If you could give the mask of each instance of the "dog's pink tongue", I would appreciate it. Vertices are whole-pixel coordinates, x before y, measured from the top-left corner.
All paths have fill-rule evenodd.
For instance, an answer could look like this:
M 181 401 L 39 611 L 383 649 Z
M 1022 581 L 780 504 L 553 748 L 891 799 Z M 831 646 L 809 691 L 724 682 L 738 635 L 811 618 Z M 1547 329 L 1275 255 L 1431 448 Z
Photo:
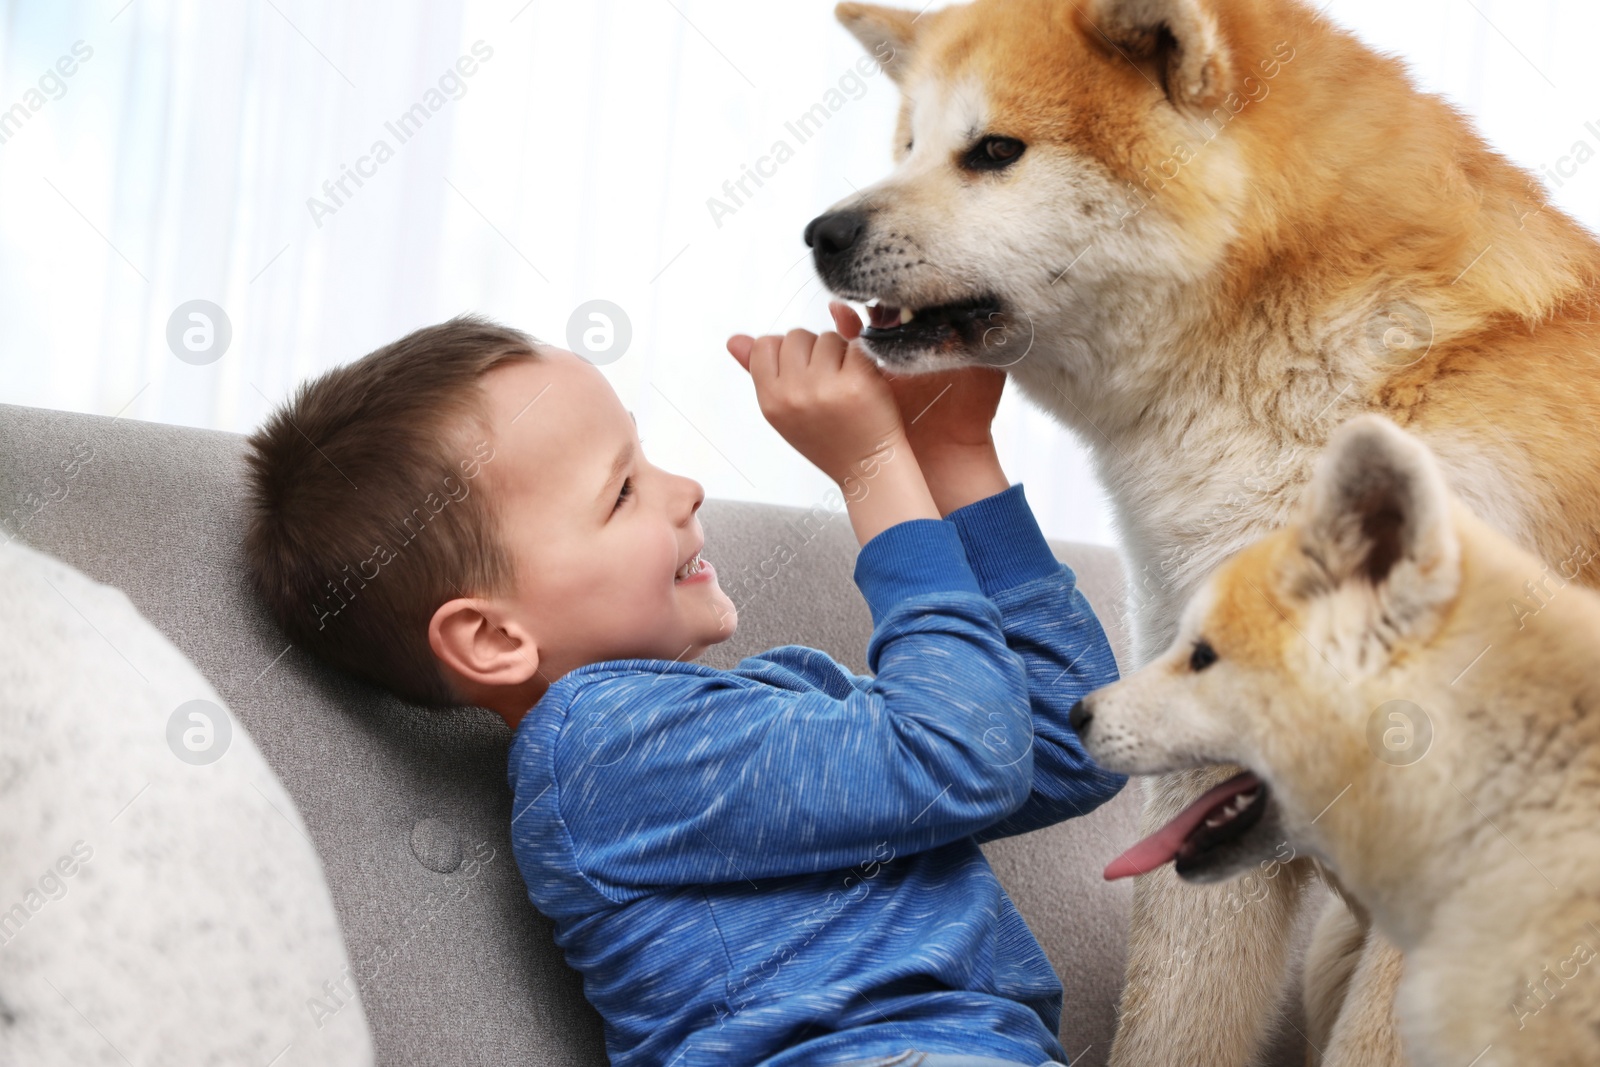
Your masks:
M 872 327 L 878 328 L 888 328 L 898 324 L 900 313 L 900 307 L 892 306 L 879 302 L 867 306 Z
M 1109 864 L 1102 875 L 1108 881 L 1144 874 L 1174 859 L 1188 837 L 1214 808 L 1259 785 L 1259 780 L 1251 772 L 1243 772 L 1208 791 L 1163 827 L 1132 846 Z

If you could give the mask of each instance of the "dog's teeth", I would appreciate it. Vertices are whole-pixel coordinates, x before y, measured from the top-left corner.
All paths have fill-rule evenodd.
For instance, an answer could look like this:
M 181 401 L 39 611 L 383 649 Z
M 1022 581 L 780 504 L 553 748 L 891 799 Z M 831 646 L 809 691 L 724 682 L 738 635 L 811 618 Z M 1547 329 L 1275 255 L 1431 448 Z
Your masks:
M 1208 828 L 1217 828 L 1229 823 L 1253 803 L 1257 797 L 1259 791 L 1253 790 L 1247 793 L 1237 794 L 1216 814 L 1205 819 L 1203 824 Z
M 1206 820 L 1206 825 L 1214 829 L 1235 818 L 1252 804 L 1258 795 L 1258 791 L 1253 791 L 1237 795 L 1225 805 L 1219 814 Z
M 907 307 L 900 308 L 899 321 L 899 325 L 903 326 L 912 321 L 914 313 L 914 309 Z

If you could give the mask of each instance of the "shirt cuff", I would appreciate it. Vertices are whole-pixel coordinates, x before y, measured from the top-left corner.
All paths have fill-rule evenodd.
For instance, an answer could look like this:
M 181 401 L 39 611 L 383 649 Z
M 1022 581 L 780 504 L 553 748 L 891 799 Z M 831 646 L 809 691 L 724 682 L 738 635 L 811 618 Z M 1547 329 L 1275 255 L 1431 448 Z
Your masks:
M 950 512 L 943 520 L 953 526 L 963 546 L 970 566 L 984 595 L 988 596 L 1035 579 L 1057 575 L 1063 566 L 1053 554 L 1026 501 L 1022 485 L 1018 483 L 1001 492 Z
M 861 549 L 856 561 L 854 579 L 871 609 L 875 625 L 903 600 L 920 594 L 942 592 L 968 592 L 982 596 L 982 591 L 970 565 L 956 528 L 941 519 L 912 519 L 894 525 L 873 537 Z

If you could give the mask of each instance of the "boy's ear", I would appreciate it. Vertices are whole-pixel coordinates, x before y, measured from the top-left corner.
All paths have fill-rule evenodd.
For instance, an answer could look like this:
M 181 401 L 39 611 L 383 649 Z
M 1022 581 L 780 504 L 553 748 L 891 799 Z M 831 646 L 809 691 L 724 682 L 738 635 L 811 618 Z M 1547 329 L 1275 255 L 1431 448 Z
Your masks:
M 516 620 L 505 616 L 486 600 L 468 597 L 454 599 L 439 606 L 429 622 L 428 639 L 435 656 L 453 674 L 472 686 L 506 688 L 524 684 L 537 672 L 540 655 L 532 635 Z
M 845 2 L 836 5 L 835 16 L 877 60 L 881 68 L 896 82 L 900 82 L 909 61 L 920 21 L 930 17 L 914 11 L 863 3 Z
M 1452 522 L 1449 490 L 1429 449 L 1381 415 L 1365 414 L 1345 422 L 1333 435 L 1302 498 L 1297 543 L 1304 562 L 1296 592 L 1309 597 L 1358 584 L 1375 590 L 1399 628 L 1453 599 L 1459 587 L 1459 539 Z

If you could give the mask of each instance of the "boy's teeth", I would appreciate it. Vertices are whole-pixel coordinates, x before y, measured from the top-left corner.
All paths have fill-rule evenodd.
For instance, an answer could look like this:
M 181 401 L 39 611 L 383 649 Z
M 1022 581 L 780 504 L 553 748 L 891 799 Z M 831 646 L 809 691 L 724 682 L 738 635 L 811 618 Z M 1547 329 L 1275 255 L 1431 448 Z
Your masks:
M 678 579 L 684 579 L 696 573 L 701 569 L 703 562 L 700 554 L 697 552 L 694 556 L 681 567 L 678 570 L 674 576 Z

